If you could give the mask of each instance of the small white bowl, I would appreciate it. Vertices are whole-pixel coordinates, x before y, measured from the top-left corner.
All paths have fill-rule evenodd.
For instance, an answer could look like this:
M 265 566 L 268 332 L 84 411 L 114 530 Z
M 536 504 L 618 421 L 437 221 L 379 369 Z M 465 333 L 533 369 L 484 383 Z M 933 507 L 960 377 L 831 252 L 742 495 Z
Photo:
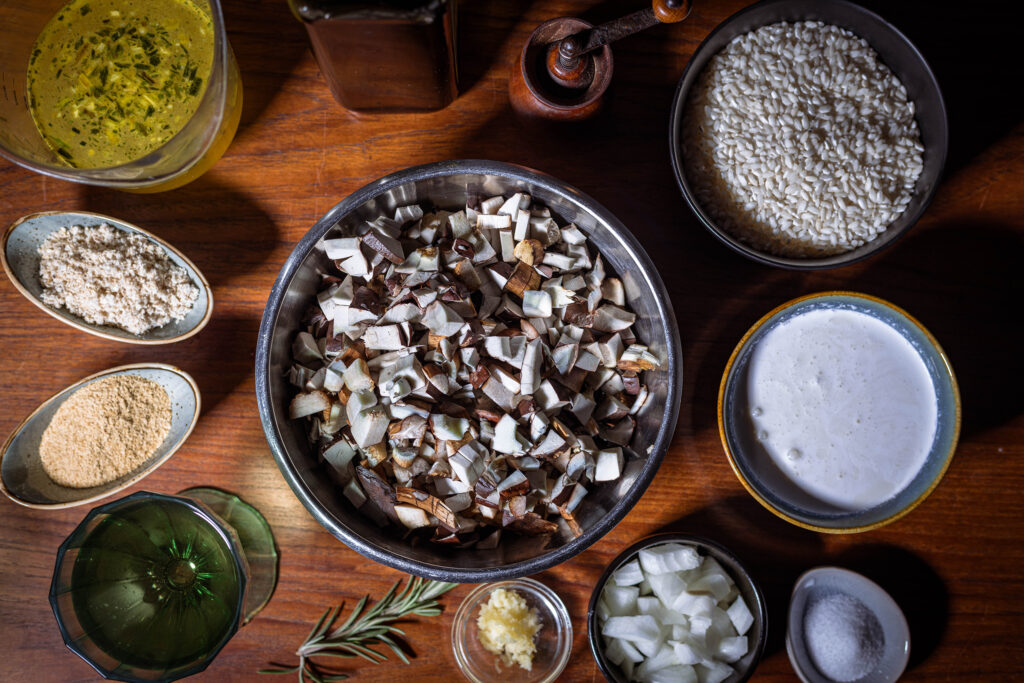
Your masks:
M 106 339 L 137 344 L 165 344 L 184 340 L 198 333 L 208 322 L 212 314 L 213 302 L 211 287 L 197 267 L 182 253 L 168 243 L 145 230 L 115 218 L 96 213 L 47 211 L 31 214 L 15 221 L 4 234 L 0 256 L 4 271 L 19 292 L 34 304 L 55 318 L 77 329 Z M 91 324 L 63 308 L 57 309 L 42 302 L 42 286 L 39 280 L 39 247 L 47 237 L 62 227 L 79 226 L 96 226 L 104 223 L 124 232 L 141 235 L 161 248 L 174 264 L 184 269 L 192 282 L 199 290 L 199 295 L 191 310 L 182 320 L 173 321 L 139 335 L 111 326 Z
M 89 503 L 113 494 L 135 484 L 157 468 L 179 448 L 191 433 L 199 417 L 201 402 L 199 389 L 192 377 L 176 367 L 158 363 L 119 366 L 91 375 L 75 383 L 48 399 L 20 423 L 0 449 L 0 490 L 16 503 L 28 507 L 46 509 L 61 509 Z M 81 489 L 62 486 L 52 481 L 43 469 L 39 453 L 40 440 L 58 408 L 77 390 L 93 381 L 115 375 L 133 375 L 154 381 L 164 388 L 170 400 L 172 412 L 171 425 L 168 434 L 149 459 L 134 470 L 107 484 Z
M 808 602 L 816 597 L 838 593 L 849 595 L 863 603 L 877 618 L 882 628 L 884 643 L 881 658 L 872 671 L 866 675 L 856 679 L 856 683 L 890 683 L 899 679 L 908 663 L 910 651 L 910 633 L 908 624 L 900 607 L 885 590 L 861 574 L 837 567 L 820 567 L 805 572 L 796 582 L 789 606 L 786 647 L 792 666 L 803 683 L 834 683 L 833 679 L 824 676 L 813 663 L 805 643 L 803 624 Z

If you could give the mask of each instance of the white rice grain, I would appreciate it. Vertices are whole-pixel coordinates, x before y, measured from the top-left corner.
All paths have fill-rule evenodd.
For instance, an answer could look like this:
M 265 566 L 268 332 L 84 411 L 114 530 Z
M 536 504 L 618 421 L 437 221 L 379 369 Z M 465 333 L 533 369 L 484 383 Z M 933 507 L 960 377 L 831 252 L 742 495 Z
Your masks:
M 682 145 L 687 178 L 699 203 L 723 229 L 757 249 L 787 257 L 818 257 L 846 252 L 874 239 L 906 210 L 923 167 L 923 144 L 905 88 L 866 42 L 847 30 L 820 22 L 772 24 L 735 38 L 708 62 L 696 82 L 684 110 Z

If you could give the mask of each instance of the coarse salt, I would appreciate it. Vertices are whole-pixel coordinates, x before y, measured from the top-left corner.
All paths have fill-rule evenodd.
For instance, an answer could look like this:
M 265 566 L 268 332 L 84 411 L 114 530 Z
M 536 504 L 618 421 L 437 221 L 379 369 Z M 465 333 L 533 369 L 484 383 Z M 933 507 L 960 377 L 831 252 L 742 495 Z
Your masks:
M 842 683 L 858 680 L 872 671 L 881 660 L 884 650 L 884 632 L 876 615 L 859 599 L 844 593 L 831 593 L 812 600 L 807 607 L 804 618 L 804 639 L 812 661 L 821 673 L 832 680 Z

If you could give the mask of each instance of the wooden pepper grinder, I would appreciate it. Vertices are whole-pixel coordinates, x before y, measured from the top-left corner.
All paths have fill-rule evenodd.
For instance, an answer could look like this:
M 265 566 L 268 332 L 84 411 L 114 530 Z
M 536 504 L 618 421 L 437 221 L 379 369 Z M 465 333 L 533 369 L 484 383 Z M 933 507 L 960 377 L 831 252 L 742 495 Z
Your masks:
M 691 9 L 691 0 L 653 0 L 652 6 L 596 27 L 578 18 L 562 17 L 544 22 L 532 33 L 510 75 L 509 88 L 510 101 L 516 111 L 526 116 L 559 121 L 575 121 L 590 117 L 599 110 L 603 96 L 612 79 L 613 59 L 609 43 L 662 23 L 676 23 L 686 19 Z

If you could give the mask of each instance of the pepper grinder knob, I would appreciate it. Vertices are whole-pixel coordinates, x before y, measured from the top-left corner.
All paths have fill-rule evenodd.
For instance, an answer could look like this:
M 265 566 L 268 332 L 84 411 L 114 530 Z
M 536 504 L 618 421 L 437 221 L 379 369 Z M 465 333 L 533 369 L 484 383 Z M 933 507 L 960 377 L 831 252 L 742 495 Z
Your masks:
M 691 0 L 653 0 L 650 7 L 596 27 L 580 19 L 564 17 L 547 21 L 532 33 L 512 70 L 509 88 L 510 101 L 516 111 L 526 116 L 556 120 L 580 120 L 593 115 L 600 109 L 603 96 L 611 80 L 613 65 L 610 43 L 661 23 L 675 23 L 687 18 L 691 8 Z

